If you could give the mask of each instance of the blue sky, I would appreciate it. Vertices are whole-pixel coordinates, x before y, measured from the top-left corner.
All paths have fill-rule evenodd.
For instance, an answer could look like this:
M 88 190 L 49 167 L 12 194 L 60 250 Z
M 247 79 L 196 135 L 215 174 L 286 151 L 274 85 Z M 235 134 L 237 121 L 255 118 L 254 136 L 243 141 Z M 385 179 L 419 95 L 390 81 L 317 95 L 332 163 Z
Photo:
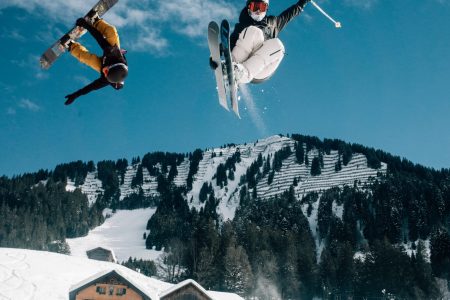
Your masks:
M 208 66 L 206 28 L 209 21 L 227 18 L 234 23 L 245 1 L 201 0 L 122 0 L 104 18 L 117 26 L 123 48 L 127 49 L 130 72 L 125 88 L 118 92 L 108 88 L 84 96 L 68 107 L 64 106 L 64 97 L 99 76 L 66 54 L 49 71 L 41 71 L 37 62 L 40 54 L 94 4 L 96 0 L 3 0 L 0 4 L 0 115 L 0 174 L 11 175 L 53 168 L 62 162 L 129 158 L 154 151 L 190 152 L 197 148 L 215 147 L 228 143 L 241 143 L 280 133 L 296 133 L 339 139 L 381 149 L 425 165 L 437 168 L 450 167 L 450 34 L 450 1 L 446 0 L 398 1 L 364 0 L 317 1 L 323 8 L 344 25 L 339 31 L 311 5 L 307 6 L 304 13 L 290 23 L 280 36 L 288 52 L 275 76 L 266 83 L 249 87 L 247 95 L 241 102 L 241 121 L 218 105 L 213 75 Z M 269 13 L 276 14 L 296 1 L 272 1 Z M 88 35 L 81 40 L 91 51 L 99 53 L 99 49 Z

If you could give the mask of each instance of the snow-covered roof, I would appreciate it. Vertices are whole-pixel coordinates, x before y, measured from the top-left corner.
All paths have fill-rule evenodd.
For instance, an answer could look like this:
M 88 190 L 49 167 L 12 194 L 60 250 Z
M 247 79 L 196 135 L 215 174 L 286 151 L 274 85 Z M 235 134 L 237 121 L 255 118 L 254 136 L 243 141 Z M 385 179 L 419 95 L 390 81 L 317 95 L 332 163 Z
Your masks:
M 89 285 L 93 282 L 105 276 L 107 276 L 111 274 L 116 274 L 125 280 L 129 285 L 133 287 L 146 296 L 150 298 L 151 298 L 151 295 L 146 293 L 146 289 L 144 287 L 140 286 L 140 284 L 129 278 L 128 278 L 126 274 L 121 271 L 117 269 L 114 269 L 110 270 L 105 270 L 98 273 L 86 279 L 71 287 L 70 291 L 69 292 L 71 293 L 83 288 Z
M 204 294 L 209 297 L 211 298 L 207 291 L 199 284 L 195 281 L 191 279 L 187 279 L 173 286 L 167 290 L 159 294 L 160 298 L 164 297 L 170 294 L 179 289 L 188 285 L 192 285 L 194 286 Z
M 118 262 L 113 249 L 108 247 L 102 246 L 101 247 L 97 247 L 86 251 L 87 254 L 89 254 L 97 250 L 104 250 L 111 253 L 112 257 L 114 262 Z

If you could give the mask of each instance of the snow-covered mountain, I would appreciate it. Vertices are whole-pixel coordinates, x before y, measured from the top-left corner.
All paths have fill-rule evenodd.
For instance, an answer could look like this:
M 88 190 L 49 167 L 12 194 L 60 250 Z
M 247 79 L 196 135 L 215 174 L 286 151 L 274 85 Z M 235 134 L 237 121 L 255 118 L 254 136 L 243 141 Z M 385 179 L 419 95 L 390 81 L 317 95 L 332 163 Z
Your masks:
M 143 275 L 120 265 L 112 263 L 90 260 L 86 258 L 76 257 L 40 251 L 5 248 L 0 248 L 0 299 L 17 300 L 37 299 L 62 300 L 68 299 L 70 289 L 81 282 L 102 271 L 106 271 L 117 270 L 142 288 L 153 299 L 160 299 L 160 295 L 171 288 L 173 284 L 166 283 Z M 218 300 L 241 300 L 243 299 L 235 294 L 207 291 L 208 295 L 213 299 Z
M 211 183 L 216 199 L 219 199 L 218 212 L 224 219 L 233 219 L 239 200 L 240 179 L 257 159 L 261 155 L 264 160 L 269 160 L 273 163 L 274 155 L 279 151 L 289 146 L 292 153 L 283 161 L 280 169 L 274 173 L 271 182 L 269 183 L 269 174 L 265 174 L 260 178 L 258 178 L 256 187 L 259 197 L 263 199 L 278 195 L 288 190 L 296 180 L 295 192 L 298 199 L 302 198 L 310 192 L 320 192 L 335 187 L 341 187 L 346 185 L 363 187 L 370 179 L 386 173 L 387 165 L 382 163 L 380 169 L 371 169 L 368 165 L 366 156 L 360 153 L 353 153 L 351 160 L 339 170 L 335 169 L 336 164 L 342 159 L 342 155 L 337 151 L 331 150 L 328 155 L 314 148 L 308 150 L 307 145 L 302 145 L 310 161 L 321 155 L 323 162 L 320 175 L 311 176 L 311 165 L 306 163 L 298 164 L 294 151 L 296 141 L 290 138 L 276 135 L 250 144 L 236 145 L 205 150 L 202 158 L 198 164 L 198 170 L 193 176 L 192 188 L 187 195 L 189 205 L 198 209 L 204 205 L 199 198 L 200 191 L 204 183 Z M 120 201 L 142 190 L 145 196 L 157 196 L 157 176 L 151 176 L 146 168 L 142 166 L 143 182 L 140 186 L 132 186 L 132 182 L 137 173 L 140 162 L 127 167 L 123 180 L 120 185 Z M 219 165 L 224 163 L 238 152 L 240 156 L 240 162 L 235 164 L 234 179 L 228 179 L 227 185 L 223 186 L 217 185 L 215 179 Z M 94 203 L 103 190 L 101 181 L 97 179 L 96 171 L 88 173 L 83 185 L 79 186 L 83 193 L 87 195 L 90 203 Z M 173 180 L 174 184 L 178 186 L 186 185 L 191 164 L 190 160 L 186 157 L 177 167 L 177 175 Z M 69 179 L 65 190 L 71 191 L 76 188 L 74 182 Z M 160 168 L 157 164 L 155 167 Z

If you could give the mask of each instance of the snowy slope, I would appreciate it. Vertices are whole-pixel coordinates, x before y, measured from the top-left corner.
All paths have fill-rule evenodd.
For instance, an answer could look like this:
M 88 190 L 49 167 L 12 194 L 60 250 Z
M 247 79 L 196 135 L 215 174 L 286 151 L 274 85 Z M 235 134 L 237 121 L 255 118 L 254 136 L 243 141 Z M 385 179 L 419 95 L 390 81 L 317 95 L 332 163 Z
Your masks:
M 113 250 L 119 263 L 125 261 L 130 257 L 147 260 L 155 260 L 163 252 L 145 249 L 145 241 L 142 234 L 149 232 L 146 229 L 147 222 L 157 209 L 148 208 L 146 209 L 138 209 L 129 211 L 125 210 L 119 210 L 105 221 L 102 225 L 90 231 L 87 236 L 83 237 L 66 240 L 70 247 L 72 255 L 80 257 L 86 257 L 86 251 L 99 247 L 107 248 Z
M 135 283 L 155 300 L 160 299 L 159 295 L 170 288 L 174 285 L 148 277 L 117 264 L 97 261 L 84 258 L 64 255 L 54 253 L 28 250 L 4 248 L 0 248 L 0 300 L 26 300 L 30 299 L 64 300 L 68 299 L 69 291 L 72 287 L 92 276 L 104 271 L 119 270 L 119 272 Z M 242 300 L 244 299 L 234 294 L 208 291 L 208 294 L 215 300 Z
M 239 203 L 240 178 L 257 159 L 260 153 L 265 160 L 271 157 L 273 163 L 273 157 L 276 152 L 286 147 L 290 147 L 293 153 L 296 140 L 276 135 L 253 143 L 205 150 L 203 154 L 203 158 L 199 163 L 198 172 L 194 175 L 193 188 L 187 195 L 189 205 L 198 209 L 205 205 L 199 201 L 199 192 L 204 183 L 212 183 L 215 197 L 220 200 L 217 212 L 225 219 L 233 219 Z M 384 174 L 388 166 L 383 162 L 380 169 L 373 169 L 368 167 L 366 157 L 362 154 L 354 153 L 350 162 L 339 171 L 335 172 L 335 165 L 339 159 L 338 151 L 331 151 L 330 154 L 323 154 L 324 165 L 320 176 L 310 176 L 311 166 L 297 163 L 294 153 L 283 161 L 281 170 L 275 173 L 272 184 L 268 185 L 268 174 L 257 182 L 257 193 L 260 198 L 272 197 L 288 190 L 296 178 L 298 184 L 295 188 L 296 195 L 299 200 L 310 192 L 321 192 L 330 188 L 356 185 L 362 187 L 369 182 L 370 178 L 376 178 L 379 173 Z M 226 160 L 238 151 L 240 152 L 241 162 L 236 164 L 236 170 L 234 174 L 235 180 L 228 180 L 228 185 L 224 187 L 217 186 L 214 177 L 220 164 L 225 164 Z M 124 178 L 124 182 L 120 186 L 120 200 L 135 193 L 139 193 L 139 187 L 132 188 L 131 184 L 141 163 L 137 163 L 127 168 Z M 88 197 L 91 204 L 102 191 L 101 182 L 95 178 L 96 173 L 89 173 L 82 190 Z M 144 166 L 143 171 L 144 182 L 141 187 L 146 196 L 158 196 L 156 177 L 150 176 L 148 171 Z M 190 163 L 190 159 L 186 158 L 177 168 L 178 173 L 173 182 L 178 186 L 186 185 Z M 319 155 L 318 150 L 312 149 L 307 153 L 310 161 Z M 67 190 L 75 190 L 74 182 L 68 181 Z
M 97 177 L 97 172 L 89 172 L 86 177 L 83 185 L 79 186 L 79 188 L 81 188 L 82 193 L 86 194 L 88 199 L 89 205 L 91 205 L 95 203 L 99 195 L 103 193 L 104 191 L 102 187 L 102 183 Z M 74 191 L 77 187 L 75 186 L 75 182 L 69 179 L 67 181 L 66 191 Z
M 273 136 L 252 144 L 240 145 L 229 147 L 223 149 L 219 148 L 206 151 L 202 160 L 199 165 L 199 170 L 196 175 L 192 190 L 188 194 L 187 199 L 193 198 L 193 202 L 189 205 L 198 208 L 204 205 L 198 199 L 200 190 L 204 182 L 212 182 L 215 195 L 220 201 L 218 211 L 224 219 L 232 219 L 239 202 L 239 181 L 253 162 L 257 160 L 259 153 L 264 158 L 272 157 L 278 151 L 286 147 L 290 147 L 293 153 L 295 142 L 292 138 Z M 350 162 L 338 172 L 335 171 L 335 165 L 339 159 L 337 151 L 333 151 L 328 155 L 324 154 L 324 167 L 320 176 L 310 176 L 311 166 L 297 164 L 294 153 L 283 162 L 280 172 L 276 172 L 272 184 L 268 184 L 268 175 L 259 180 L 257 187 L 258 197 L 265 199 L 287 191 L 294 181 L 295 177 L 298 181 L 298 185 L 295 189 L 297 198 L 300 199 L 310 192 L 321 192 L 333 187 L 354 186 L 355 182 L 362 188 L 371 178 L 376 178 L 378 173 L 385 173 L 388 167 L 384 162 L 379 170 L 368 168 L 366 156 L 355 153 Z M 226 160 L 236 152 L 240 150 L 242 162 L 236 164 L 235 181 L 228 181 L 227 187 L 219 188 L 213 178 L 220 163 L 225 164 Z M 314 149 L 308 152 L 309 161 L 320 154 Z

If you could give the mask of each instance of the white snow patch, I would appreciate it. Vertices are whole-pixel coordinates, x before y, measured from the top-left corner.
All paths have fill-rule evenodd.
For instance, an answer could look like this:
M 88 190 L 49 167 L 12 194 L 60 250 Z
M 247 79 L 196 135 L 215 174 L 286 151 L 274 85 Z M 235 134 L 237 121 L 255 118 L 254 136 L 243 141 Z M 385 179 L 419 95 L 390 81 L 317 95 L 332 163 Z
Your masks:
M 65 188 L 67 192 L 74 192 L 77 188 L 81 189 L 81 192 L 87 196 L 88 200 L 89 206 L 91 206 L 95 203 L 98 198 L 98 196 L 104 192 L 101 180 L 97 179 L 97 172 L 89 172 L 86 177 L 82 186 L 76 186 L 74 181 L 67 177 L 67 183 Z
M 358 251 L 354 254 L 353 258 L 354 260 L 358 260 L 362 262 L 365 262 L 366 258 L 366 253 L 365 253 Z
M 148 234 L 150 232 L 146 228 L 147 223 L 156 210 L 155 208 L 145 208 L 147 209 L 125 210 L 119 210 L 109 218 L 100 226 L 90 231 L 87 236 L 73 239 L 66 239 L 69 244 L 72 256 L 87 257 L 86 251 L 99 247 L 109 248 L 113 250 L 119 263 L 125 261 L 130 257 L 147 260 L 155 260 L 160 256 L 162 252 L 153 250 L 146 249 L 145 242 L 143 238 L 144 233 Z
M 312 209 L 309 217 L 307 212 L 309 205 L 308 203 L 302 205 L 302 210 L 308 221 L 316 246 L 316 256 L 317 262 L 321 262 L 320 261 L 321 254 L 325 246 L 325 242 L 322 242 L 319 236 L 318 229 L 318 210 L 320 201 L 320 197 L 318 197 L 317 201 L 311 204 Z
M 54 300 L 63 300 L 68 299 L 70 289 L 91 277 L 102 272 L 108 272 L 116 269 L 122 275 L 135 284 L 153 299 L 158 300 L 162 294 L 174 285 L 167 283 L 143 275 L 127 268 L 117 264 L 92 260 L 80 257 L 76 257 L 41 251 L 26 250 L 20 249 L 0 248 L 0 299 L 5 300 L 43 299 Z M 209 291 L 207 291 L 208 295 L 215 300 L 242 300 L 244 299 L 235 294 Z
M 338 218 L 342 220 L 343 218 L 343 213 L 344 209 L 343 204 L 339 205 L 337 205 L 336 201 L 333 201 L 332 206 L 332 210 L 334 215 Z
M 419 240 L 418 241 L 415 242 L 415 249 L 413 249 L 412 242 L 410 241 L 407 242 L 407 244 L 402 244 L 403 247 L 408 255 L 408 256 L 417 255 L 417 248 Z M 430 247 L 430 240 L 428 239 L 426 240 L 420 240 L 421 241 L 424 243 L 425 249 L 425 260 L 428 262 L 430 262 L 430 254 L 431 256 Z

